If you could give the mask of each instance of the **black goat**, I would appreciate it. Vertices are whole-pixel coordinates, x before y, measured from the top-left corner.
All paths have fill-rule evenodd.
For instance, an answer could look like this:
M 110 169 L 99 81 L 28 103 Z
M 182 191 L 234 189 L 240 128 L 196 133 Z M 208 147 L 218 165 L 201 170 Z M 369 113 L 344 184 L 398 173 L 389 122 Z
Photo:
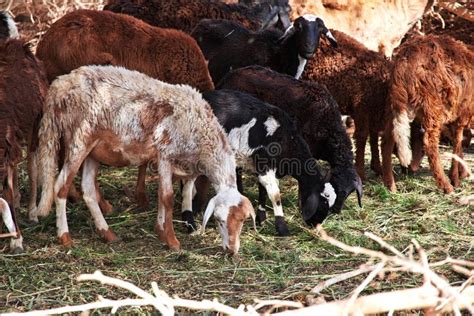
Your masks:
M 330 32 L 325 26 L 323 20 L 311 15 L 306 15 L 296 19 L 292 25 L 284 32 L 276 30 L 265 30 L 253 32 L 236 22 L 224 20 L 203 20 L 196 27 L 191 35 L 195 38 L 209 63 L 208 67 L 214 82 L 218 82 L 230 70 L 253 65 L 259 65 L 268 67 L 276 71 L 299 78 L 302 74 L 308 58 L 312 57 L 318 47 L 321 34 L 325 36 L 337 47 L 337 43 Z
M 277 178 L 291 176 L 298 181 L 301 211 L 303 218 L 308 225 L 315 225 L 323 221 L 326 217 L 330 207 L 334 204 L 336 197 L 335 191 L 329 183 L 325 183 L 308 146 L 294 123 L 286 113 L 279 108 L 263 102 L 252 96 L 238 91 L 228 90 L 204 92 L 203 96 L 210 105 L 218 120 L 225 130 L 232 148 L 235 153 L 238 167 L 258 175 L 260 193 L 259 198 L 259 209 L 265 210 L 266 192 L 271 200 L 275 216 L 275 224 L 278 235 L 287 236 L 289 232 L 284 218 Z M 189 210 L 183 209 L 183 219 L 192 223 L 188 218 L 193 215 Z M 206 185 L 198 185 L 198 196 L 204 194 Z M 260 216 L 257 217 L 257 223 L 261 223 L 265 218 L 265 212 L 259 211 Z M 184 188 L 183 200 L 191 199 L 186 197 L 186 192 L 192 192 Z
M 297 80 L 287 75 L 281 74 L 259 66 L 253 66 L 235 70 L 231 72 L 218 84 L 218 88 L 233 89 L 248 93 L 264 101 L 272 104 L 280 108 L 296 119 L 299 128 L 308 144 L 314 158 L 328 161 L 331 167 L 329 182 L 335 189 L 337 196 L 336 201 L 332 208 L 333 212 L 339 212 L 342 208 L 345 200 L 353 191 L 357 192 L 359 205 L 361 205 L 362 189 L 362 183 L 353 166 L 353 156 L 351 143 L 341 122 L 341 115 L 337 103 L 325 87 L 311 82 Z
M 10 14 L 4 11 L 0 11 L 0 40 L 2 40 L 10 38 L 19 38 L 19 35 L 18 30 Z
M 286 1 L 278 0 L 271 0 L 251 6 L 240 4 L 227 4 L 212 0 L 151 0 L 147 1 L 141 0 L 109 0 L 108 4 L 103 8 L 106 10 L 130 15 L 140 19 L 152 25 L 165 28 L 174 28 L 185 32 L 190 33 L 202 19 L 223 19 L 236 21 L 241 23 L 250 29 L 255 30 L 262 28 L 274 26 L 279 27 L 283 30 L 290 26 L 289 12 L 292 10 Z

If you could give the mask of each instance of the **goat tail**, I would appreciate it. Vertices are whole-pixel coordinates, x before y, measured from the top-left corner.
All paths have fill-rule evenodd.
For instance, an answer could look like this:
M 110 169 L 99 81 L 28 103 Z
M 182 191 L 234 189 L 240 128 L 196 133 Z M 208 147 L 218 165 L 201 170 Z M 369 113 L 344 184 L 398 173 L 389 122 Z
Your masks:
M 50 212 L 54 198 L 54 188 L 56 171 L 58 162 L 57 162 L 59 150 L 59 143 L 61 135 L 61 128 L 60 130 L 61 119 L 56 116 L 53 109 L 49 108 L 44 114 L 39 127 L 39 144 L 35 154 L 39 173 L 39 183 L 42 188 L 41 198 L 38 206 L 35 215 L 42 217 L 47 216 Z M 32 217 L 33 221 L 35 216 Z
M 398 153 L 398 157 L 402 166 L 407 168 L 410 164 L 412 159 L 412 152 L 410 146 L 410 121 L 406 109 L 404 109 L 399 112 L 394 112 L 393 125 L 393 134 L 394 140 L 397 145 Z

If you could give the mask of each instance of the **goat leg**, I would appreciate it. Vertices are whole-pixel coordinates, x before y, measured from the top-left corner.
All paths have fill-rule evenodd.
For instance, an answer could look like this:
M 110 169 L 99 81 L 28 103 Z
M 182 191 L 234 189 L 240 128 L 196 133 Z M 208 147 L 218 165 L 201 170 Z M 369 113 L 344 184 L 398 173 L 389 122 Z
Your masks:
M 440 159 L 438 145 L 439 147 L 440 128 L 439 124 L 427 126 L 429 124 L 425 124 L 424 144 L 429 161 L 430 165 L 432 171 L 438 187 L 442 189 L 446 193 L 452 193 L 454 190 L 453 186 L 450 184 L 446 176 L 442 167 Z M 425 117 L 425 122 L 437 122 L 436 119 L 432 119 Z
M 382 168 L 380 160 L 379 148 L 378 143 L 379 136 L 377 131 L 372 131 L 371 129 L 370 133 L 370 137 L 371 159 L 370 168 L 378 175 L 382 175 Z
M 393 124 L 392 119 L 389 119 L 385 129 L 384 134 L 382 140 L 382 161 L 383 181 L 388 190 L 392 192 L 396 192 L 396 187 L 393 173 L 392 168 L 392 153 L 394 149 L 395 143 L 392 132 L 393 132 Z
M 258 201 L 258 208 L 256 216 L 256 224 L 261 227 L 262 223 L 266 220 L 266 207 L 265 207 L 267 196 L 267 192 L 264 186 L 259 182 L 258 185 L 259 194 Z
M 185 182 L 182 191 L 182 204 L 181 211 L 182 221 L 186 224 L 188 233 L 191 233 L 197 230 L 197 227 L 192 210 L 192 205 L 194 185 L 194 180 L 196 179 L 192 179 Z

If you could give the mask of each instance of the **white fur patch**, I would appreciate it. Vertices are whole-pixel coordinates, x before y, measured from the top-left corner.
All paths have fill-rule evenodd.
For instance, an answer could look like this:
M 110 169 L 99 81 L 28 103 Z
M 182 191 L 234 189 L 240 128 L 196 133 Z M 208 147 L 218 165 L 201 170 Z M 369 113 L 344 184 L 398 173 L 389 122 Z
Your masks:
M 280 126 L 279 122 L 272 116 L 270 116 L 264 123 L 265 126 L 267 131 L 267 135 L 265 136 L 272 136 L 275 132 Z
M 262 147 L 250 148 L 249 143 L 249 131 L 255 125 L 258 119 L 254 118 L 247 123 L 239 127 L 232 129 L 228 134 L 228 138 L 230 145 L 233 150 L 235 154 L 236 159 L 239 166 L 246 169 L 253 170 L 253 162 L 248 160 L 253 152 Z
M 281 203 L 281 197 L 279 188 L 278 184 L 278 180 L 276 177 L 275 170 L 269 170 L 267 173 L 258 177 L 260 183 L 264 186 L 271 201 L 274 211 L 274 216 L 284 216 L 283 211 Z
M 18 39 L 20 37 L 19 34 L 18 30 L 14 21 L 11 16 L 7 13 L 6 14 L 7 18 L 6 20 L 8 25 L 9 31 L 9 37 L 14 39 Z
M 307 64 L 307 59 L 304 58 L 299 55 L 298 54 L 299 63 L 296 75 L 295 76 L 296 79 L 299 79 L 303 73 L 305 68 L 306 62 Z
M 303 16 L 303 17 L 306 21 L 311 22 L 317 21 L 315 20 L 319 17 L 318 16 L 311 14 L 306 14 L 304 15 Z
M 410 131 L 411 133 L 410 124 L 410 120 L 406 111 L 402 111 L 401 113 L 395 114 L 393 121 L 393 134 L 394 140 L 397 145 L 398 151 L 398 155 L 400 162 L 403 167 L 407 167 L 411 162 L 412 158 L 412 154 L 410 146 Z
M 329 183 L 325 183 L 325 186 L 323 191 L 320 195 L 328 200 L 329 207 L 332 207 L 336 201 L 337 195 L 333 186 Z
M 8 231 L 12 233 L 17 231 L 16 230 L 11 214 L 11 211 L 8 204 L 4 199 L 0 198 L 0 212 L 2 216 L 2 219 Z
M 328 29 L 327 33 L 325 35 L 326 37 L 334 41 L 334 42 L 338 42 L 337 41 L 333 35 L 332 34 L 330 30 Z

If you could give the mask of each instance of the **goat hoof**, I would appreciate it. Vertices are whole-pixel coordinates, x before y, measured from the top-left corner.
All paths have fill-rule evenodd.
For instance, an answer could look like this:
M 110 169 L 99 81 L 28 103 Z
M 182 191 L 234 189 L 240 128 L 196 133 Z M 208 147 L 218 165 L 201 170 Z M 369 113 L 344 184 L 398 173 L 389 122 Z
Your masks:
M 192 212 L 193 211 L 187 210 L 183 212 L 182 213 L 182 221 L 185 222 L 187 229 L 188 234 L 192 233 L 197 230 L 197 225 L 194 219 L 194 216 Z
M 106 241 L 106 243 L 112 243 L 120 241 L 120 240 L 113 231 L 110 228 L 106 230 L 100 230 L 99 233 L 100 237 Z
M 73 246 L 73 242 L 71 237 L 69 233 L 64 233 L 58 238 L 60 243 L 60 244 L 67 248 L 71 248 Z
M 448 184 L 447 186 L 444 186 L 443 190 L 445 194 L 452 194 L 454 193 L 454 189 L 453 186 L 452 186 Z
M 382 173 L 382 168 L 380 164 L 371 164 L 371 171 L 372 169 L 375 173 L 375 174 L 379 176 L 382 175 L 383 171 Z
M 256 216 L 256 224 L 259 226 L 263 225 L 262 224 L 266 219 L 266 212 L 263 210 L 258 210 Z
M 141 195 L 136 195 L 136 200 L 138 205 L 140 209 L 147 210 L 150 208 L 150 204 L 148 199 L 146 195 L 139 194 Z
M 106 200 L 101 200 L 99 204 L 99 206 L 103 215 L 109 215 L 113 213 L 114 211 L 113 206 Z
M 175 237 L 174 240 L 168 241 L 167 244 L 170 250 L 173 251 L 179 251 L 180 249 L 180 243 Z
M 275 225 L 277 233 L 280 236 L 290 236 L 290 232 L 285 221 L 284 217 L 280 216 L 275 216 Z
M 15 248 L 10 249 L 10 254 L 16 255 L 17 254 L 21 254 L 25 252 L 23 248 L 19 247 L 15 247 Z

